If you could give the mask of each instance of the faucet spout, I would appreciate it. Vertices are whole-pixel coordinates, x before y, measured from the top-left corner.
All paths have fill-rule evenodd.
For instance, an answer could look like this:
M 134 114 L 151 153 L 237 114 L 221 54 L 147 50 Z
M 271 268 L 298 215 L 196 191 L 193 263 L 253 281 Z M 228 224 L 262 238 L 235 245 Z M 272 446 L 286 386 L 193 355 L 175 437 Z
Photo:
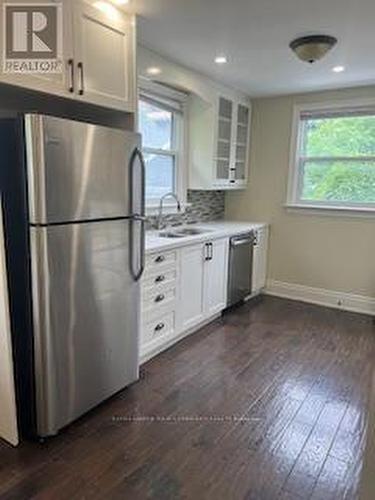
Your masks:
M 162 229 L 163 219 L 163 211 L 164 201 L 168 198 L 172 198 L 176 201 L 177 209 L 179 213 L 182 211 L 181 203 L 177 195 L 173 192 L 169 192 L 162 196 L 160 199 L 159 209 L 158 220 L 157 226 L 158 230 Z

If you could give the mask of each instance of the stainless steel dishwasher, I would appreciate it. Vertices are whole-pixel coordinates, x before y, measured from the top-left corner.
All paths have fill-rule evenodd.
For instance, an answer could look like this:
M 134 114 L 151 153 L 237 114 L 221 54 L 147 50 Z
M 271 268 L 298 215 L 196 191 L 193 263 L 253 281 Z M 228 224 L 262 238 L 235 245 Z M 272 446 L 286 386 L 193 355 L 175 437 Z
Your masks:
M 248 233 L 233 237 L 230 241 L 229 270 L 228 291 L 228 307 L 232 306 L 242 301 L 252 293 L 252 279 L 253 259 L 254 245 L 256 241 L 256 235 L 253 231 Z

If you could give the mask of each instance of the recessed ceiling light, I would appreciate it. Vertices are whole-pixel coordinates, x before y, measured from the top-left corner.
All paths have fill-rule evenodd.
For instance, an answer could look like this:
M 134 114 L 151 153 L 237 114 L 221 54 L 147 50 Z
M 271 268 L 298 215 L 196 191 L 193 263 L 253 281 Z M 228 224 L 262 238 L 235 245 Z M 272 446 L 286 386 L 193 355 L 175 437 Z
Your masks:
M 103 1 L 99 0 L 94 3 L 94 7 L 95 7 L 101 11 L 110 18 L 115 19 L 117 19 L 119 15 L 118 11 L 114 5 L 106 1 Z
M 154 66 L 156 67 L 150 67 L 146 69 L 147 74 L 151 76 L 155 76 L 161 74 L 162 70 L 158 67 Z
M 339 65 L 334 67 L 333 66 L 332 71 L 336 73 L 340 73 L 344 71 L 345 71 L 345 67 L 341 65 Z
M 227 57 L 223 55 L 222 55 L 215 57 L 215 63 L 218 64 L 223 64 L 227 63 Z
M 117 5 L 124 5 L 129 3 L 129 0 L 110 0 Z

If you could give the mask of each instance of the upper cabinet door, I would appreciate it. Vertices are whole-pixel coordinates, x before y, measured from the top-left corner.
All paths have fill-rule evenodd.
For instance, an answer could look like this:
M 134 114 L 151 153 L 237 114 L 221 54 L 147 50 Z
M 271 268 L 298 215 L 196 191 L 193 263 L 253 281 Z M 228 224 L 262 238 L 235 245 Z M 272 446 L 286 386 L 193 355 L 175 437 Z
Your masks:
M 219 100 L 218 125 L 217 136 L 216 167 L 216 180 L 218 185 L 223 184 L 228 184 L 230 177 L 231 160 L 232 150 L 233 122 L 234 105 L 232 101 L 226 98 L 220 97 Z
M 73 45 L 72 44 L 72 19 L 71 0 L 41 0 L 36 4 L 56 4 L 59 10 L 58 15 L 61 22 L 57 25 L 62 28 L 62 34 L 58 33 L 57 39 L 58 49 L 61 54 L 61 71 L 56 72 L 22 73 L 5 72 L 3 60 L 1 61 L 0 72 L 0 81 L 9 84 L 61 96 L 73 96 L 72 71 Z M 0 36 L 0 52 L 3 56 L 4 50 L 5 36 Z M 4 18 L 5 11 L 3 7 L 0 10 L 0 21 L 2 27 L 4 24 Z M 27 0 L 19 4 L 23 6 L 30 3 L 30 9 L 35 3 L 30 0 Z M 26 53 L 23 59 L 29 61 L 31 66 L 33 61 Z M 19 56 L 22 58 L 22 51 Z M 37 33 L 36 40 L 38 41 Z
M 77 0 L 74 7 L 74 46 L 77 93 L 80 99 L 95 104 L 135 113 L 135 64 L 134 60 L 135 50 L 135 18 L 125 14 L 114 8 L 109 11 L 103 11 L 84 0 Z
M 239 182 L 246 182 L 247 178 L 249 144 L 250 124 L 250 108 L 242 104 L 238 104 L 237 109 L 236 132 L 234 176 L 235 180 Z

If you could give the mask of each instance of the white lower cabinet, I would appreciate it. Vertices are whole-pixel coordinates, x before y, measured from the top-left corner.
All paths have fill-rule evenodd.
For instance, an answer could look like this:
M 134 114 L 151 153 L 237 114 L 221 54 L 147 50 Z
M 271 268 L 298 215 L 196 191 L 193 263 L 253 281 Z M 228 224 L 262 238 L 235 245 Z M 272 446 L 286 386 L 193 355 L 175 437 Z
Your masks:
M 268 241 L 269 239 L 269 228 L 265 226 L 261 228 L 256 231 L 256 243 L 254 249 L 253 272 L 252 284 L 253 294 L 258 294 L 266 287 L 267 267 Z
M 204 271 L 204 310 L 207 315 L 211 316 L 220 312 L 226 307 L 227 301 L 228 267 L 228 263 L 229 239 L 222 239 L 211 242 L 211 248 L 209 248 L 209 260 L 205 262 Z
M 205 313 L 204 286 L 205 252 L 207 248 L 206 244 L 200 244 L 181 249 L 180 257 L 180 292 L 179 315 L 180 324 L 182 330 L 186 330 L 203 321 Z
M 222 311 L 226 307 L 229 239 L 225 238 L 188 246 L 172 251 L 154 253 L 148 256 L 146 262 L 146 270 L 142 285 L 142 321 L 141 346 L 141 359 L 146 360 L 167 347 L 199 325 L 203 323 Z

